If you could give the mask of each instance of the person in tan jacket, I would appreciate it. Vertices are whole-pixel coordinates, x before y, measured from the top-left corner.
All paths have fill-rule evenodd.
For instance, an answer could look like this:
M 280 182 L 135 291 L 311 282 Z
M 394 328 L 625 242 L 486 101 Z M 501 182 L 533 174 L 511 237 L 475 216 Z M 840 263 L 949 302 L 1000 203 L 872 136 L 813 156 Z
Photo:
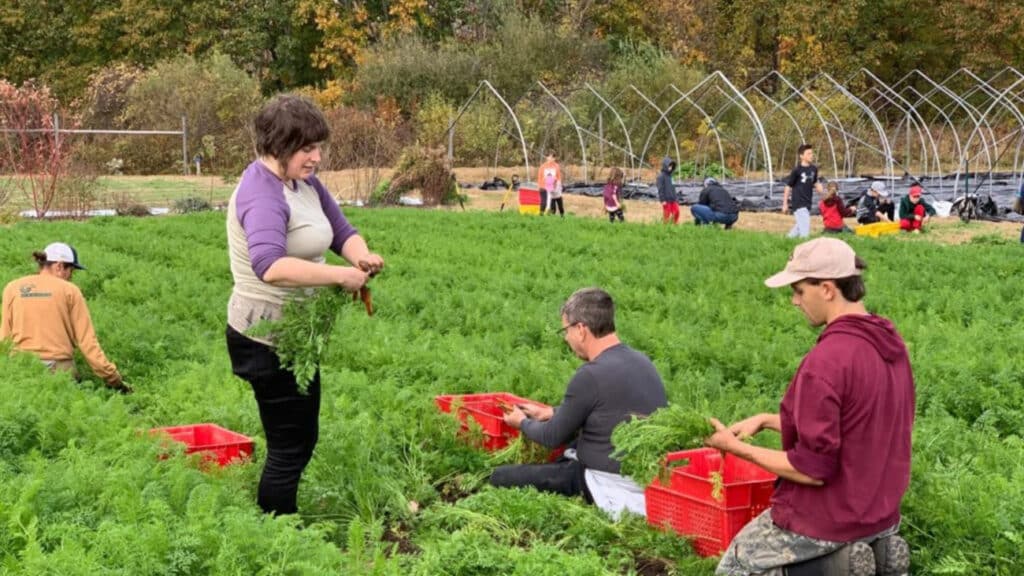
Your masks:
M 12 340 L 15 349 L 35 354 L 52 370 L 66 370 L 75 374 L 73 355 L 75 346 L 81 351 L 93 371 L 111 387 L 124 393 L 131 392 L 113 363 L 108 360 L 99 345 L 85 300 L 79 288 L 70 282 L 74 270 L 83 269 L 78 260 L 77 252 L 69 245 L 62 243 L 52 243 L 41 252 L 32 253 L 40 269 L 37 274 L 23 277 L 8 283 L 3 291 L 0 324 L 0 340 Z

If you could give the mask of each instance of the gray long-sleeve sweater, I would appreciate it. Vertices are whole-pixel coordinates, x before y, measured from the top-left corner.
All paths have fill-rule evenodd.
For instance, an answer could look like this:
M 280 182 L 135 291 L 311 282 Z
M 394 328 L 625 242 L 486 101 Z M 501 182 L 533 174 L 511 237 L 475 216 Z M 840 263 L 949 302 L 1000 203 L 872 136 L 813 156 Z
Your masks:
M 526 438 L 549 447 L 556 447 L 577 438 L 576 450 L 579 460 L 586 468 L 619 474 L 621 464 L 610 457 L 614 450 L 610 437 L 614 428 L 634 414 L 646 415 L 667 404 L 664 386 L 656 368 L 647 356 L 621 343 L 605 350 L 594 360 L 586 363 L 579 368 L 569 383 L 563 401 L 550 420 L 543 422 L 528 419 L 523 421 L 521 429 Z

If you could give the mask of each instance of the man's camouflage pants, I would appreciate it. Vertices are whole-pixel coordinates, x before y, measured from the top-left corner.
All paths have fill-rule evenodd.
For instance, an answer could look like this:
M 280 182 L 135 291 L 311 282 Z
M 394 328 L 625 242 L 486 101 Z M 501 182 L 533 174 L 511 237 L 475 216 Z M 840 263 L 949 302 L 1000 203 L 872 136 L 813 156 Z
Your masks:
M 721 559 L 716 571 L 716 575 L 731 576 L 784 576 L 783 568 L 789 565 L 821 557 L 834 552 L 850 543 L 819 540 L 788 531 L 776 526 L 771 518 L 770 507 L 745 526 L 735 537 Z M 899 528 L 898 524 L 863 541 L 869 543 L 879 538 L 896 534 Z

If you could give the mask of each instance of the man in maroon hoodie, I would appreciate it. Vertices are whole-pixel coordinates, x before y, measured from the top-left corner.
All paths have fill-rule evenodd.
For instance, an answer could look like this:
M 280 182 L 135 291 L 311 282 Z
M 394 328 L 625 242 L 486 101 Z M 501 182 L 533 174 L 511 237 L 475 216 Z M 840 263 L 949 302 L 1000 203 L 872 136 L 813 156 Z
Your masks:
M 825 326 L 813 349 L 806 355 L 783 398 L 778 414 L 760 414 L 727 427 L 712 419 L 716 432 L 706 444 L 762 466 L 780 477 L 769 508 L 740 531 L 722 557 L 716 573 L 733 576 L 764 575 L 883 575 L 905 574 L 909 568 L 909 550 L 898 534 L 901 500 L 909 484 L 911 464 L 911 434 L 915 409 L 914 383 L 908 353 L 900 335 L 888 320 L 868 313 L 862 301 L 866 291 L 861 274 L 866 265 L 845 242 L 834 238 L 819 238 L 797 246 L 784 270 L 764 281 L 771 288 L 791 286 L 793 305 L 799 307 L 812 326 Z M 766 428 L 782 433 L 782 450 L 757 447 L 742 441 Z

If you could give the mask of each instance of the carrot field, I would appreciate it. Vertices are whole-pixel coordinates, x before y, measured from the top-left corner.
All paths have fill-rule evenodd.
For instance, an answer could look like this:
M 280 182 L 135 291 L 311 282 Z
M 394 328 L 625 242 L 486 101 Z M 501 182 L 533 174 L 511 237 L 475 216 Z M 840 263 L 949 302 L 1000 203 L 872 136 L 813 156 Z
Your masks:
M 230 285 L 223 212 L 143 219 L 101 218 L 85 222 L 28 222 L 0 229 L 0 278 L 4 283 L 35 270 L 30 254 L 54 240 L 72 243 L 89 269 L 74 275 L 90 306 L 101 344 L 136 392 L 126 397 L 106 391 L 79 357 L 83 383 L 48 373 L 31 357 L 0 356 L 0 574 L 125 575 L 240 574 L 711 574 L 716 562 L 694 556 L 685 540 L 649 528 L 638 517 L 615 522 L 577 500 L 485 486 L 493 460 L 455 439 L 456 422 L 438 413 L 432 398 L 443 393 L 502 390 L 556 405 L 578 363 L 557 333 L 561 303 L 579 286 L 601 285 L 616 299 L 619 336 L 654 360 L 674 404 L 704 406 L 723 422 L 776 408 L 789 379 L 817 337 L 784 291 L 767 290 L 761 280 L 784 265 L 795 242 L 766 233 L 604 222 L 582 218 L 530 218 L 508 213 L 352 209 L 346 213 L 388 265 L 372 282 L 374 317 L 356 302 L 342 309 L 324 362 L 320 441 L 299 490 L 300 516 L 273 518 L 260 514 L 254 496 L 264 453 L 257 405 L 247 384 L 232 375 L 223 336 Z M 867 262 L 868 309 L 891 318 L 908 343 L 918 389 L 912 484 L 903 505 L 902 533 L 912 545 L 913 574 L 1011 575 L 1024 564 L 1024 373 L 1021 245 L 995 236 L 980 236 L 962 246 L 937 245 L 924 237 L 849 241 Z M 182 455 L 160 460 L 162 448 L 145 433 L 149 428 L 210 421 L 257 439 L 252 462 L 211 470 Z

